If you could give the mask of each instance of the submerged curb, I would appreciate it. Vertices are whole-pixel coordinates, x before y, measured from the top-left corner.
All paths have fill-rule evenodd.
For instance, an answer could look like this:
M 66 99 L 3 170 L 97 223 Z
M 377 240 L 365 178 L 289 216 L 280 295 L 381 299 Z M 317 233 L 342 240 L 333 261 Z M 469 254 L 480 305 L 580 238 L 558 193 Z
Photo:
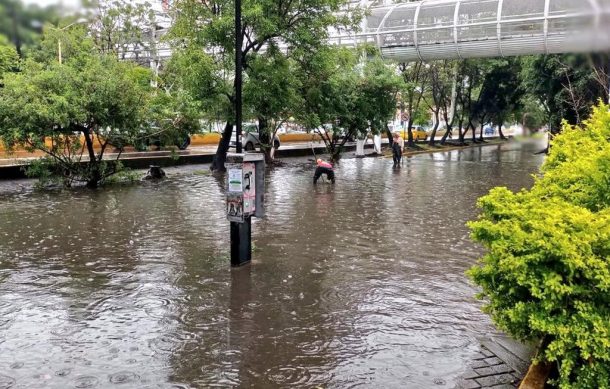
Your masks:
M 194 164 L 205 164 L 212 163 L 215 154 L 203 152 L 197 153 L 174 155 L 169 153 L 161 155 L 158 153 L 142 156 L 129 157 L 119 159 L 124 166 L 133 169 L 145 169 L 152 165 L 156 165 L 164 167 L 176 166 Z M 407 151 L 402 155 L 407 157 L 416 155 L 440 152 L 446 152 L 465 149 L 480 146 L 491 146 L 505 143 L 507 141 L 501 141 L 495 138 L 490 138 L 484 143 L 468 144 L 463 146 L 457 145 L 452 145 L 431 149 Z M 278 149 L 275 153 L 276 157 L 284 158 L 291 157 L 300 157 L 312 155 L 312 148 L 318 156 L 326 153 L 326 147 L 317 145 L 312 147 Z M 23 169 L 28 163 L 18 163 L 9 165 L 0 165 L 0 179 L 16 179 L 27 178 Z M 354 151 L 356 148 L 356 144 L 344 145 L 344 151 Z M 373 148 L 373 144 L 368 144 L 364 147 L 368 149 Z

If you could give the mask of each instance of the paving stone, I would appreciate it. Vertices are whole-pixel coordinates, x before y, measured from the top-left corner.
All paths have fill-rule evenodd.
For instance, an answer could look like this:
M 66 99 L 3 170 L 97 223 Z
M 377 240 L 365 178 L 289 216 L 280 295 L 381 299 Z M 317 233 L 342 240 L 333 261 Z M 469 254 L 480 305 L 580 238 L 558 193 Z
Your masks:
M 462 376 L 463 379 L 467 379 L 476 378 L 480 376 L 480 375 L 473 370 L 472 369 L 468 369 Z
M 478 361 L 474 361 L 471 365 L 471 367 L 477 369 L 475 368 L 480 368 L 489 367 L 489 364 L 483 360 L 476 360 Z
M 463 379 L 458 382 L 456 389 L 478 389 L 482 387 L 474 380 L 468 379 L 467 379 Z
M 487 357 L 493 357 L 495 356 L 492 352 L 487 349 L 488 348 L 483 347 L 481 351 L 481 353 Z
M 495 371 L 494 371 L 492 367 L 483 367 L 481 368 L 475 368 L 474 370 L 479 376 L 480 377 L 490 376 L 495 374 L 499 374 Z
M 498 365 L 504 362 L 498 358 L 496 357 L 490 357 L 483 360 L 489 365 Z
M 517 356 L 510 350 L 506 348 L 502 345 L 494 342 L 490 340 L 483 340 L 482 343 L 485 348 L 491 351 L 500 359 L 505 363 L 521 374 L 525 374 L 529 365 L 529 358 L 521 354 Z
M 488 358 L 488 357 L 481 353 L 478 353 L 471 359 L 475 360 L 479 360 L 483 359 Z
M 491 389 L 512 389 L 516 388 L 516 385 L 508 384 L 500 384 L 502 385 L 497 385 L 490 388 Z
M 510 374 L 501 374 L 499 375 L 492 375 L 485 377 L 477 378 L 476 380 L 478 384 L 485 388 L 487 388 L 502 384 L 512 384 L 516 379 Z
M 492 368 L 495 372 L 499 374 L 504 373 L 511 373 L 515 371 L 509 366 L 503 363 L 499 365 L 492 366 Z

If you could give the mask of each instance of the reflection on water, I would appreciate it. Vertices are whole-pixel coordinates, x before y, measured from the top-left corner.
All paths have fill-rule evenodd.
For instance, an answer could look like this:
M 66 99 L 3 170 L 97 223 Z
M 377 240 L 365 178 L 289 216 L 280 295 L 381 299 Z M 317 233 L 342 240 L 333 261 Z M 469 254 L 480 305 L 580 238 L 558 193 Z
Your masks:
M 406 158 L 402 169 L 393 171 L 390 159 L 343 160 L 337 171 L 337 185 L 311 185 L 312 167 L 296 160 L 268 174 L 267 219 L 254 221 L 255 257 L 253 265 L 230 271 L 228 255 L 228 223 L 224 217 L 223 181 L 208 175 L 190 174 L 188 168 L 167 182 L 91 191 L 82 190 L 45 193 L 0 191 L 0 307 L 0 388 L 80 388 L 124 386 L 141 388 L 222 387 L 452 387 L 478 348 L 476 337 L 494 331 L 487 317 L 481 313 L 464 273 L 481 251 L 469 241 L 465 222 L 476 215 L 475 200 L 493 186 L 504 185 L 514 189 L 528 186 L 543 157 L 532 155 L 541 145 L 516 143 Z

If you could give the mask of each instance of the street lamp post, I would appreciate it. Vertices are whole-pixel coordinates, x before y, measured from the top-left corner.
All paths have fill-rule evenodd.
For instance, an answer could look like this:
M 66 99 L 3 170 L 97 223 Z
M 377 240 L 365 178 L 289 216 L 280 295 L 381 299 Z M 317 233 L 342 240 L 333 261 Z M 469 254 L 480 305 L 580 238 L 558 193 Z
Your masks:
M 82 18 L 62 28 L 58 28 L 58 31 L 64 31 L 69 28 L 75 25 L 80 24 L 87 22 L 87 19 Z M 59 36 L 58 39 L 58 59 L 60 66 L 62 63 L 62 47 L 61 36 Z
M 242 153 L 242 76 L 243 66 L 242 62 L 243 58 L 242 48 L 243 42 L 241 16 L 241 0 L 235 0 L 235 104 L 235 120 L 236 142 L 236 152 L 238 155 Z M 251 257 L 251 216 L 245 216 L 243 222 L 230 221 L 230 228 L 231 250 L 231 262 L 232 266 L 240 266 L 250 261 Z M 259 190 L 263 190 L 262 185 Z
M 242 144 L 241 140 L 242 130 L 242 48 L 243 42 L 242 38 L 241 11 L 241 0 L 235 0 L 235 109 L 236 131 L 236 153 L 242 153 Z

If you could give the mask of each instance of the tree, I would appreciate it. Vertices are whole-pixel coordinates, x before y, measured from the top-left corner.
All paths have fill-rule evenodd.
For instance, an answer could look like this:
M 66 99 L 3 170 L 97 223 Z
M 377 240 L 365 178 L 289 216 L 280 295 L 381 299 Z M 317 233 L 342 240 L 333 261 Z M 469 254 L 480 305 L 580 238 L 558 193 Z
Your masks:
M 2 80 L 4 73 L 13 71 L 17 70 L 19 63 L 19 57 L 16 50 L 14 46 L 8 42 L 8 40 L 0 35 L 0 88 L 2 85 Z
M 258 121 L 258 130 L 260 143 L 268 164 L 273 160 L 274 140 L 277 131 L 284 121 L 288 119 L 297 108 L 302 105 L 302 96 L 298 93 L 300 86 L 298 62 L 294 61 L 290 56 L 281 52 L 275 45 L 271 45 L 265 53 L 253 55 L 250 61 L 248 76 L 249 80 L 244 87 L 244 104 L 246 108 L 245 117 Z
M 303 106 L 294 116 L 307 128 L 313 128 L 321 136 L 333 160 L 338 160 L 347 141 L 356 137 L 365 136 L 368 132 L 379 133 L 385 129 L 388 121 L 392 118 L 396 109 L 397 95 L 402 83 L 392 66 L 385 64 L 381 59 L 373 57 L 365 62 L 361 62 L 359 52 L 343 48 L 329 48 L 318 53 L 310 59 L 310 63 L 302 68 L 307 69 L 303 74 Z M 308 72 L 311 68 L 311 78 Z
M 595 60 L 591 60 L 591 55 L 577 54 L 535 56 L 523 58 L 522 73 L 523 85 L 530 95 L 535 97 L 544 108 L 546 112 L 551 133 L 557 133 L 561 127 L 561 121 L 565 119 L 571 124 L 577 124 L 588 115 L 591 106 L 595 105 L 598 100 L 607 98 L 607 91 L 605 83 L 600 80 L 600 75 L 606 73 L 604 70 L 607 63 L 602 63 L 603 55 L 594 56 Z
M 477 202 L 483 212 L 477 221 L 469 223 L 473 239 L 483 244 L 488 250 L 479 263 L 469 271 L 470 277 L 483 289 L 480 297 L 486 299 L 485 309 L 500 328 L 520 340 L 541 340 L 537 361 L 557 364 L 559 388 L 610 388 L 610 195 L 610 107 L 599 104 L 581 128 L 565 124 L 562 133 L 555 137 L 550 153 L 532 189 L 514 193 L 505 188 L 496 188 Z
M 452 61 L 444 60 L 430 63 L 429 78 L 429 94 L 424 95 L 424 102 L 428 109 L 433 112 L 434 120 L 434 126 L 430 135 L 429 144 L 434 147 L 437 132 L 442 116 L 448 130 L 443 138 L 444 140 L 452 130 L 451 106 L 452 103 L 451 98 L 453 76 L 452 76 L 454 65 Z
M 56 6 L 42 7 L 35 5 L 30 5 L 26 6 L 19 0 L 0 0 L 0 35 L 7 37 L 16 49 L 17 53 L 21 56 L 23 53 L 23 48 L 29 48 L 35 45 L 43 30 L 43 26 L 47 23 L 57 24 L 59 20 L 60 9 Z
M 314 53 L 326 44 L 330 26 L 339 28 L 353 26 L 359 14 L 347 13 L 339 13 L 342 7 L 349 3 L 345 0 L 298 0 L 286 2 L 271 0 L 242 3 L 242 36 L 244 44 L 241 54 L 246 83 L 255 78 L 252 66 L 254 56 L 264 54 L 274 45 L 287 54 L 297 49 Z M 202 92 L 209 92 L 205 99 L 219 104 L 215 111 L 222 114 L 222 120 L 226 123 L 212 167 L 215 170 L 223 170 L 235 119 L 233 107 L 235 102 L 234 67 L 234 44 L 236 40 L 233 21 L 234 13 L 234 3 L 230 0 L 219 0 L 208 2 L 201 2 L 197 0 L 178 0 L 175 4 L 175 21 L 170 35 L 175 47 L 185 51 L 205 51 L 212 61 L 215 75 L 222 79 L 226 85 L 232 85 L 232 89 L 225 87 Z
M 404 85 L 401 94 L 401 109 L 407 116 L 407 130 L 408 132 L 407 147 L 415 147 L 412 130 L 416 113 L 420 111 L 420 106 L 429 83 L 430 72 L 429 71 L 429 65 L 421 61 L 407 63 L 402 63 L 398 65 L 399 70 L 403 78 Z
M 20 146 L 32 151 L 40 150 L 50 157 L 58 171 L 63 177 L 66 185 L 76 182 L 84 182 L 90 187 L 96 187 L 108 177 L 118 171 L 120 165 L 104 160 L 104 154 L 108 145 L 129 143 L 140 134 L 149 97 L 149 86 L 139 82 L 141 72 L 137 66 L 97 52 L 89 38 L 84 37 L 80 30 L 73 34 L 80 34 L 80 50 L 75 50 L 75 56 L 65 58 L 62 65 L 56 62 L 37 63 L 32 60 L 26 61 L 20 73 L 9 73 L 4 77 L 5 86 L 0 92 L 0 138 L 8 147 Z
M 513 58 L 501 59 L 488 60 L 488 67 L 485 74 L 478 100 L 474 106 L 474 114 L 478 119 L 480 126 L 480 134 L 479 139 L 483 141 L 483 129 L 486 123 L 493 122 L 498 126 L 500 137 L 506 139 L 502 131 L 502 126 L 511 115 L 520 110 L 522 105 L 521 101 L 524 94 L 520 77 L 520 60 Z M 473 128 L 473 136 L 476 135 Z
M 149 2 L 137 3 L 127 0 L 97 0 L 88 6 L 94 10 L 95 17 L 89 27 L 90 33 L 96 45 L 102 53 L 115 55 L 122 59 L 129 59 L 144 65 L 156 66 L 153 62 L 157 60 L 155 56 L 158 41 L 157 24 L 155 18 L 155 14 Z

